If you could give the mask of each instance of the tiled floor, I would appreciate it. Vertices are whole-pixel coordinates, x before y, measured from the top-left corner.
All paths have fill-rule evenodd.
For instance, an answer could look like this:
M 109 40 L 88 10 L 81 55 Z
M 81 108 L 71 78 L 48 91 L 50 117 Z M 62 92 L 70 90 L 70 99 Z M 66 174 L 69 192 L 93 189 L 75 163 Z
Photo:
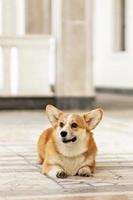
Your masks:
M 43 129 L 50 126 L 44 112 L 36 111 L 28 111 L 0 112 L 0 199 L 8 200 L 25 199 L 43 200 L 54 198 L 55 200 L 60 198 L 65 200 L 69 199 L 72 200 L 76 199 L 81 200 L 85 200 L 89 199 L 94 200 L 100 200 L 104 199 L 111 200 L 124 200 L 133 199 L 133 108 L 132 104 L 128 100 L 127 106 L 121 102 L 121 106 L 112 106 L 108 107 L 106 103 L 106 98 L 102 102 L 99 96 L 98 104 L 105 108 L 105 115 L 102 123 L 94 132 L 95 139 L 97 143 L 99 151 L 97 158 L 97 169 L 94 177 L 84 178 L 86 177 L 69 177 L 63 180 L 59 179 L 53 180 L 42 175 L 40 166 L 36 164 L 36 143 L 38 136 Z

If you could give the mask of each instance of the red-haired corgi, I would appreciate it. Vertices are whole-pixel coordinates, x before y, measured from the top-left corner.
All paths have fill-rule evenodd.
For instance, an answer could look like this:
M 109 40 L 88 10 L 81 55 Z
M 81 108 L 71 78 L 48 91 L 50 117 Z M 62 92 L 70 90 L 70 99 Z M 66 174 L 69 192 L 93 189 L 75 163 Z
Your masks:
M 95 160 L 97 149 L 96 144 L 94 140 L 92 131 L 98 124 L 101 120 L 103 115 L 103 111 L 99 108 L 82 114 L 69 114 L 62 111 L 51 105 L 47 105 L 46 112 L 51 123 L 52 127 L 44 131 L 41 135 L 38 141 L 38 162 L 43 165 L 42 168 L 42 173 L 47 175 L 53 178 L 64 178 L 70 175 L 89 176 L 94 173 L 95 167 Z

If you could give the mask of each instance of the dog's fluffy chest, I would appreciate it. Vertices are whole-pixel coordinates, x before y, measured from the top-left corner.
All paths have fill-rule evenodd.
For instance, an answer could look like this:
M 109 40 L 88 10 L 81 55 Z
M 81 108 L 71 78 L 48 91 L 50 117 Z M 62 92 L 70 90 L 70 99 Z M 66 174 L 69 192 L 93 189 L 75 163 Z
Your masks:
M 76 174 L 81 166 L 83 165 L 85 158 L 82 154 L 81 156 L 73 157 L 75 158 L 63 157 L 61 163 L 61 164 L 63 168 L 66 172 L 67 174 L 72 175 L 76 175 Z
M 68 175 L 76 175 L 76 174 L 80 168 L 84 165 L 86 159 L 84 155 L 84 151 L 85 153 L 87 150 L 86 141 L 82 141 L 78 142 L 77 140 L 77 144 L 76 142 L 74 146 L 73 143 L 67 144 L 69 145 L 64 145 L 62 142 L 58 147 L 60 154 L 58 162 L 59 162 L 59 163 Z

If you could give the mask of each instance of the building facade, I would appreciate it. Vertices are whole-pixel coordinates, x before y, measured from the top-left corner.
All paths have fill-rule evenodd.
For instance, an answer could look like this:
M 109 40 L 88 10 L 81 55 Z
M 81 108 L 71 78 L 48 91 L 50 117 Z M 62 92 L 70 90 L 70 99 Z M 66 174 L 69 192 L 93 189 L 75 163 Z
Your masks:
M 133 75 L 133 50 L 132 52 L 133 44 L 132 40 L 133 24 L 132 20 L 133 2 L 129 0 L 43 0 L 0 0 L 0 59 L 0 98 L 30 98 L 34 97 L 41 98 L 51 98 L 56 99 L 56 104 L 60 107 L 66 108 L 70 107 L 74 108 L 85 108 L 92 104 L 95 97 L 95 88 L 110 89 L 133 90 L 133 83 L 132 79 Z

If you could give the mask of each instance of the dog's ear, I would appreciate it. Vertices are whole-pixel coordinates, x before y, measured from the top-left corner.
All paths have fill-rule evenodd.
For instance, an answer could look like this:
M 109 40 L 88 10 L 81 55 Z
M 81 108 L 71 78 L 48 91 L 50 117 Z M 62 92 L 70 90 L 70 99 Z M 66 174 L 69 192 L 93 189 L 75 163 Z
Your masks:
M 103 116 L 103 110 L 100 108 L 93 110 L 87 113 L 84 113 L 83 116 L 85 120 L 85 121 L 87 124 L 87 126 L 89 129 L 90 130 L 94 129 L 99 123 L 101 120 Z
M 46 108 L 46 113 L 50 122 L 51 122 L 52 126 L 55 126 L 57 123 L 59 119 L 59 115 L 60 117 L 61 113 L 63 113 L 63 112 L 52 105 L 47 105 Z

